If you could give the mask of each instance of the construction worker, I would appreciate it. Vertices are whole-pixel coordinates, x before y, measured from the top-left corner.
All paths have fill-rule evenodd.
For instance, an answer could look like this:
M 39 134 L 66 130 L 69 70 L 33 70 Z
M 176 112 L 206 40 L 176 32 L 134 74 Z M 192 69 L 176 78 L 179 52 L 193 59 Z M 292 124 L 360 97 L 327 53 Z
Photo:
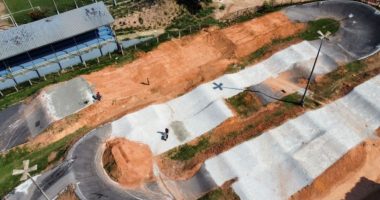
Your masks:
M 168 138 L 169 129 L 167 128 L 165 128 L 165 132 L 158 131 L 160 132 L 157 132 L 161 134 L 161 140 L 162 140 L 166 141 Z
M 93 96 L 94 100 L 101 101 L 102 97 L 100 93 L 98 91 L 95 96 L 94 94 Z

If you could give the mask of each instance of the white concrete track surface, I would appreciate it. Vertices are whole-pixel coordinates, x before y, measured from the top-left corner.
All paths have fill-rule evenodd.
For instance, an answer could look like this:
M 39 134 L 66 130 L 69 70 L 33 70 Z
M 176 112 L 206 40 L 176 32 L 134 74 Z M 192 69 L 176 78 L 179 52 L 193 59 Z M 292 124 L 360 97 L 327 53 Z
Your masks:
M 64 166 L 53 169 L 52 175 L 45 173 L 41 177 L 56 183 L 48 183 L 44 188 L 52 197 L 60 191 L 70 182 L 77 184 L 81 199 L 136 199 L 135 193 L 127 194 L 114 184 L 109 184 L 110 178 L 99 172 L 102 167 L 98 159 L 105 141 L 111 137 L 122 137 L 148 144 L 155 155 L 162 153 L 181 144 L 185 143 L 211 130 L 230 117 L 232 113 L 225 104 L 224 99 L 238 94 L 244 88 L 257 85 L 266 80 L 278 79 L 278 75 L 284 72 L 300 73 L 307 76 L 317 52 L 318 41 L 296 44 L 275 54 L 265 61 L 234 74 L 228 74 L 208 83 L 203 84 L 186 94 L 163 104 L 149 106 L 96 129 L 73 146 L 73 156 L 68 156 Z M 240 178 L 232 187 L 242 199 L 285 199 L 310 182 L 352 147 L 370 135 L 375 127 L 379 125 L 380 116 L 379 111 L 379 76 L 360 86 L 347 96 L 321 109 L 307 113 L 234 148 L 206 162 L 206 170 L 218 185 L 234 177 Z M 377 40 L 371 40 L 371 44 L 362 40 L 351 41 L 349 36 L 357 33 L 359 29 L 377 28 L 378 26 L 366 23 L 365 17 L 356 17 L 346 21 L 342 26 L 348 26 L 337 33 L 330 41 L 326 41 L 316 67 L 316 74 L 324 74 L 333 70 L 337 65 L 369 55 L 377 51 Z M 43 199 L 36 189 L 31 189 L 27 195 L 20 191 L 14 199 Z M 365 52 L 360 51 L 348 52 L 349 48 L 338 46 L 343 41 L 358 46 L 362 43 L 373 48 L 365 48 Z M 166 128 L 170 129 L 169 138 L 166 142 L 160 140 L 161 135 L 156 131 L 162 131 Z M 300 7 L 284 11 L 295 20 L 300 20 L 297 11 Z M 365 36 L 377 37 L 377 32 L 373 30 L 366 32 Z M 354 12 L 356 7 L 352 9 L 337 17 L 345 17 Z M 212 83 L 223 84 L 224 89 L 220 90 Z M 320 4 L 316 9 L 327 9 Z M 361 7 L 357 2 L 353 6 Z M 53 112 L 61 113 L 60 109 Z M 138 194 L 145 197 L 146 193 Z M 340 4 L 344 1 L 334 1 Z M 367 11 L 373 14 L 372 10 Z
M 239 145 L 228 151 L 206 161 L 205 167 L 218 185 L 222 185 L 226 181 L 238 176 L 238 181 L 231 186 L 242 200 L 269 199 L 273 200 L 280 199 L 286 199 L 299 190 L 310 183 L 325 170 L 352 148 L 374 133 L 376 129 L 380 124 L 380 75 L 370 80 L 355 88 L 351 93 L 335 102 L 317 110 L 308 112 L 278 127 L 268 131 L 257 137 Z
M 269 78 L 274 78 L 282 72 L 293 69 L 295 66 L 298 70 L 309 72 L 318 50 L 309 42 L 305 41 L 287 48 L 275 54 L 268 59 L 256 65 L 247 68 L 237 73 L 225 75 L 213 81 L 201 85 L 192 91 L 182 96 L 162 104 L 150 106 L 134 113 L 129 114 L 118 120 L 112 122 L 112 137 L 125 137 L 131 140 L 141 142 L 149 145 L 155 155 L 162 153 L 172 148 L 189 141 L 211 130 L 233 115 L 225 103 L 225 99 L 238 94 L 242 90 L 230 89 L 214 89 L 213 82 L 222 83 L 224 87 L 236 88 L 241 89 L 260 83 Z M 316 74 L 324 74 L 336 68 L 334 60 L 322 53 L 316 68 Z M 169 128 L 169 138 L 166 142 L 160 140 L 161 135 L 156 131 L 162 131 L 166 128 Z

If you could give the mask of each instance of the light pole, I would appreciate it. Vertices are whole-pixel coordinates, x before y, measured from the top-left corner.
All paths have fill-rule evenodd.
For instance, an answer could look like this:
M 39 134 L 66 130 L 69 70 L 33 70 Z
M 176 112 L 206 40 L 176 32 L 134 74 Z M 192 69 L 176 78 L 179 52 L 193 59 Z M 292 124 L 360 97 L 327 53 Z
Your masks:
M 41 192 L 46 199 L 49 200 L 50 200 L 49 198 L 42 189 L 34 180 L 29 173 L 30 172 L 37 170 L 37 165 L 32 166 L 34 167 L 29 168 L 29 160 L 24 160 L 23 163 L 23 168 L 22 170 L 16 169 L 14 169 L 12 175 L 18 175 L 22 174 L 20 181 L 23 181 L 29 178 Z
M 327 39 L 328 41 L 328 36 L 332 35 L 331 34 L 329 31 L 325 34 L 323 34 L 320 30 L 317 32 L 320 36 L 320 45 L 313 65 L 312 68 L 311 72 L 308 78 L 307 84 L 304 92 L 302 98 L 300 102 L 300 105 L 304 106 L 305 99 L 307 92 L 308 89 L 310 84 L 313 73 L 318 59 L 323 42 L 324 39 Z
M 328 40 L 328 36 L 332 35 L 331 34 L 329 31 L 325 34 L 323 34 L 319 29 L 317 32 L 320 36 L 320 44 L 317 55 L 312 68 L 310 75 L 309 75 L 306 87 L 304 93 L 300 102 L 300 105 L 304 106 L 304 103 L 308 88 L 309 88 L 310 83 L 315 67 L 320 51 L 323 43 L 323 40 L 326 39 Z M 342 21 L 353 18 L 354 16 L 351 12 L 348 16 L 337 21 L 343 22 Z

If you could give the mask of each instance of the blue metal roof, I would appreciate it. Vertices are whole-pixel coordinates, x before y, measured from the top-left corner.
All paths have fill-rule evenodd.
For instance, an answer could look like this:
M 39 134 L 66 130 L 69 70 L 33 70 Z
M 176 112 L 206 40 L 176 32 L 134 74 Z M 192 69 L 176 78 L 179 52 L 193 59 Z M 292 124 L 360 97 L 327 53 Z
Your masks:
M 93 30 L 99 27 L 113 23 L 114 19 L 110 14 L 102 1 L 79 8 L 33 22 L 16 27 L 0 32 L 0 60 L 2 60 L 48 44 L 52 43 L 75 36 L 88 31 Z

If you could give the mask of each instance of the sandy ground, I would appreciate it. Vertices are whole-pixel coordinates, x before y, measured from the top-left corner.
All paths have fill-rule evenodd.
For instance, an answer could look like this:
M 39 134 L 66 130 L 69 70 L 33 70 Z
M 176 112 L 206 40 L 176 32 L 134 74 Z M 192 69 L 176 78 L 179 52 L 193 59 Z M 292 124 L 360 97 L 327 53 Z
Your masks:
M 152 6 L 144 8 L 140 11 L 127 15 L 123 17 L 118 17 L 113 24 L 115 29 L 133 28 L 152 29 L 164 28 L 167 26 L 177 17 L 181 10 L 181 8 L 175 1 L 171 0 L 162 0 Z
M 256 7 L 262 6 L 266 2 L 273 2 L 274 5 L 278 5 L 291 3 L 306 2 L 310 0 L 275 0 L 271 1 L 267 0 L 213 0 L 214 4 L 216 5 L 215 16 L 218 19 L 225 18 L 229 18 L 236 13 L 243 10 L 251 10 L 256 9 Z M 223 5 L 224 5 L 224 9 L 218 9 Z
M 153 157 L 152 153 L 147 145 L 140 143 L 133 142 L 122 138 L 118 138 L 107 142 L 107 147 L 110 151 L 112 156 L 109 154 L 105 153 L 104 156 L 108 156 L 108 158 L 103 157 L 103 161 L 108 159 L 108 162 L 115 162 L 115 167 L 109 172 L 111 177 L 112 177 L 123 186 L 130 188 L 135 188 L 140 186 L 144 183 L 148 181 L 148 182 L 153 180 Z
M 291 199 L 295 200 L 298 199 L 316 199 L 320 200 L 341 199 L 365 199 L 377 192 L 379 195 L 380 187 L 380 173 L 379 169 L 380 163 L 380 138 L 376 138 L 374 139 L 369 139 L 355 147 L 346 154 L 332 166 L 329 168 L 310 185 L 306 187 L 294 195 Z
M 181 95 L 202 83 L 212 80 L 226 72 L 228 65 L 269 43 L 276 38 L 284 38 L 299 32 L 306 26 L 302 24 L 294 24 L 280 12 L 276 12 L 222 30 L 212 29 L 205 30 L 196 35 L 189 36 L 163 43 L 156 49 L 142 56 L 133 62 L 120 67 L 109 67 L 97 72 L 83 76 L 98 91 L 103 95 L 102 101 L 88 107 L 80 112 L 78 120 L 69 122 L 65 119 L 54 124 L 45 134 L 41 134 L 31 142 L 29 146 L 34 146 L 38 144 L 46 144 L 59 139 L 86 125 L 88 127 L 95 127 L 123 116 L 128 113 L 132 112 L 154 103 L 160 103 Z M 149 77 L 150 85 L 143 85 L 147 78 Z

